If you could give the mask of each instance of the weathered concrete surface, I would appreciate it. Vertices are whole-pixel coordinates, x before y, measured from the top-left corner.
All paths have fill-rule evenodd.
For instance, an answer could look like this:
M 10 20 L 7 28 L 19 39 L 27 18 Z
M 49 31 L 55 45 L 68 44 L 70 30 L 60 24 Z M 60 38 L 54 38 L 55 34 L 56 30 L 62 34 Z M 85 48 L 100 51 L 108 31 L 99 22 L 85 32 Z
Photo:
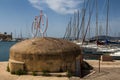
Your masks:
M 25 75 L 20 76 L 16 75 L 13 75 L 6 71 L 8 62 L 0 62 L 0 80 L 70 80 L 66 77 L 51 77 L 39 76 Z
M 25 40 L 14 45 L 10 48 L 10 52 L 9 65 L 10 71 L 13 72 L 19 70 L 19 69 L 29 71 L 27 72 L 32 71 L 32 72 L 35 71 L 40 72 L 42 71 L 57 72 L 71 70 L 69 71 L 75 72 L 76 65 L 76 59 L 80 54 L 81 56 L 81 51 L 79 46 L 69 41 L 61 39 L 46 37 L 42 37 L 44 38 L 36 38 Z M 25 64 L 20 64 L 23 63 Z

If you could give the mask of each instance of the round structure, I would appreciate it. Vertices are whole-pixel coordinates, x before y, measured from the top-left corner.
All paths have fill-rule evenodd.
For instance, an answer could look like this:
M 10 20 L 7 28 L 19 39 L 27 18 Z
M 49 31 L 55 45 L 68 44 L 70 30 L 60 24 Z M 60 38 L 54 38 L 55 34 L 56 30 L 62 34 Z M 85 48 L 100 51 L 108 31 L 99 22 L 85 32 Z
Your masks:
M 80 47 L 77 45 L 71 42 L 65 40 L 53 38 L 43 37 L 45 38 L 35 38 L 27 40 L 22 41 L 14 45 L 10 48 L 10 52 L 9 67 L 11 72 L 14 72 L 18 70 L 26 70 L 30 72 L 35 71 L 39 72 L 44 71 L 56 72 L 69 70 L 74 71 L 75 71 L 76 65 L 76 57 L 80 55 Z

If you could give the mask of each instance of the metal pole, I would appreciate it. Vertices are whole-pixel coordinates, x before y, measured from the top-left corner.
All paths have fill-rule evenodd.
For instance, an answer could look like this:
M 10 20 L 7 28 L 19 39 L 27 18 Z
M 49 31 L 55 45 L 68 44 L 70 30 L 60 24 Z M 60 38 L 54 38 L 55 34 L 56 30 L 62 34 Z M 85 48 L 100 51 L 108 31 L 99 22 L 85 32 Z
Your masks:
M 80 78 L 82 78 L 82 67 L 83 57 L 84 56 L 80 55 Z M 81 49 L 81 51 L 82 51 L 82 50 Z
M 100 72 L 100 56 L 102 55 L 99 55 L 99 74 Z

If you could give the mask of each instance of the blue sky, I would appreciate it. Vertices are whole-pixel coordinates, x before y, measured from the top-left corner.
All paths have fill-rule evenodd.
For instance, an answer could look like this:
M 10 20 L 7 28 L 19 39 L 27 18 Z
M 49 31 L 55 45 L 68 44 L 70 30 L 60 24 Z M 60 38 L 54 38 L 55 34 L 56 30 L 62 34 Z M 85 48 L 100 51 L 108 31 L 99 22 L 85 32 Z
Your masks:
M 78 8 L 81 11 L 83 3 L 83 0 L 0 0 L 0 32 L 5 32 L 9 33 L 13 32 L 13 35 L 17 37 L 20 33 L 21 31 L 25 37 L 28 36 L 28 33 L 31 33 L 31 29 L 32 21 L 33 21 L 35 16 L 38 15 L 41 9 L 47 14 L 49 22 L 47 33 L 48 36 L 53 37 L 63 37 L 66 28 L 68 23 L 71 16 L 73 16 L 74 10 L 75 12 Z M 109 19 L 109 23 L 110 29 L 109 31 L 110 35 L 118 36 L 118 33 L 120 33 L 120 8 L 119 10 L 120 4 L 120 0 L 110 0 L 110 6 Z M 103 32 L 105 32 L 104 27 L 105 26 L 106 8 L 102 6 L 104 6 L 105 0 L 98 0 L 99 11 L 99 24 L 102 23 L 103 28 Z M 91 34 L 94 35 L 95 31 L 94 32 L 95 28 L 95 11 L 93 15 L 92 14 L 91 25 Z M 89 0 L 91 1 L 93 0 Z M 16 36 L 15 34 L 16 32 Z

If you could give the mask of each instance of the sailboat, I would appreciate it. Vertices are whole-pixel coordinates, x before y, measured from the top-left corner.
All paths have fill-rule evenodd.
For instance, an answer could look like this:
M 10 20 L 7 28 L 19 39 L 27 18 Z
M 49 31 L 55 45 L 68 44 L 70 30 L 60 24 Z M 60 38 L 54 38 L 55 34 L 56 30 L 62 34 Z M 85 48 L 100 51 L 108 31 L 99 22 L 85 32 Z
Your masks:
M 113 45 L 110 44 L 120 44 L 117 42 L 112 42 L 109 40 L 108 39 L 108 27 L 109 29 L 108 25 L 108 21 L 109 7 L 109 0 L 107 0 L 107 12 L 106 25 L 106 39 L 104 43 L 100 43 L 98 40 L 97 46 L 99 44 L 104 44 L 106 46 L 98 47 L 97 52 L 97 53 L 110 54 L 110 56 L 117 56 L 119 52 L 116 51 L 120 51 L 120 48 L 116 47 Z M 116 54 L 116 52 L 117 52 L 117 53 Z

